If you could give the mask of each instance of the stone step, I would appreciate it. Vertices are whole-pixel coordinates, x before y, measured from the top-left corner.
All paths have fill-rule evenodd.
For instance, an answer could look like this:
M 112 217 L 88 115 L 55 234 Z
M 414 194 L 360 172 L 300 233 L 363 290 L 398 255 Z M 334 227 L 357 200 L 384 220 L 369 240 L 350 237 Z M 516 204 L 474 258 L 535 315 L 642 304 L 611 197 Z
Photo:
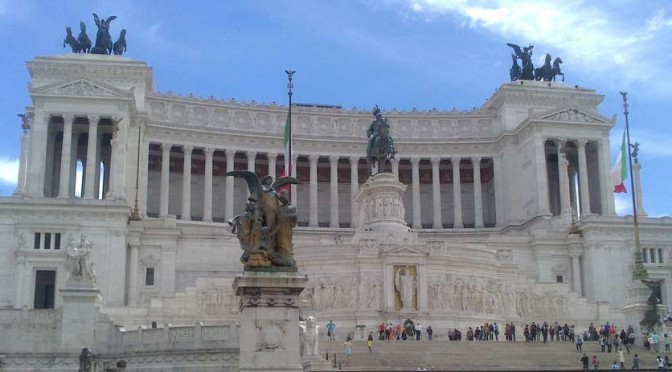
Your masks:
M 345 362 L 343 341 L 333 341 L 321 340 L 319 349 L 322 356 L 329 352 L 329 362 L 333 363 L 334 354 L 343 371 L 414 371 L 422 362 L 428 369 L 434 367 L 437 371 L 452 370 L 580 370 L 582 353 L 577 352 L 574 344 L 569 342 L 540 342 L 470 341 L 374 341 L 373 352 L 369 352 L 364 341 L 358 340 L 353 342 L 353 356 L 349 363 Z M 657 355 L 672 357 L 672 353 L 647 351 L 641 346 L 635 346 L 629 355 L 624 349 L 625 365 L 629 370 L 632 365 L 632 359 L 635 353 L 639 354 L 641 368 L 657 369 L 657 365 L 655 360 Z M 618 361 L 618 353 L 602 353 L 596 342 L 585 342 L 582 349 L 590 358 L 593 354 L 598 356 L 601 369 L 608 370 L 614 361 Z

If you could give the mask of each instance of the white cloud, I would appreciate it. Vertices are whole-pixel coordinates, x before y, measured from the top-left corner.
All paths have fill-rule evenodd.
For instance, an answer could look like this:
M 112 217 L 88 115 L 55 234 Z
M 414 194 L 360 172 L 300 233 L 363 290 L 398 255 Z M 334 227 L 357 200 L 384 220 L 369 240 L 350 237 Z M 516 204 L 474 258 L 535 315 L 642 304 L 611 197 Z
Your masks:
M 16 185 L 18 180 L 19 163 L 19 159 L 12 159 L 5 157 L 0 157 L 0 182 L 5 183 L 12 184 Z
M 670 44 L 660 40 L 667 40 L 672 29 L 672 19 L 665 10 L 658 10 L 646 17 L 637 16 L 635 10 L 628 19 L 612 10 L 604 8 L 605 4 L 600 2 L 589 3 L 581 0 L 568 0 L 561 2 L 540 2 L 536 0 L 406 0 L 409 8 L 414 13 L 431 17 L 442 15 L 457 16 L 465 27 L 482 28 L 522 45 L 540 43 L 544 46 L 534 55 L 535 63 L 540 63 L 546 51 L 562 56 L 565 62 L 570 61 L 584 72 L 596 76 L 604 76 L 613 84 L 648 84 L 652 93 L 672 96 L 672 75 L 666 73 L 672 63 Z

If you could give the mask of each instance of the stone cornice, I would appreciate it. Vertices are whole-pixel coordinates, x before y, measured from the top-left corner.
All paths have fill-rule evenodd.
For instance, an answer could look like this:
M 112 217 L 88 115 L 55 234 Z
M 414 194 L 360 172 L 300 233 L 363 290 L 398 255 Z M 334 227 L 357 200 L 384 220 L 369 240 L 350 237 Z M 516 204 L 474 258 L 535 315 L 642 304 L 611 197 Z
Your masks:
M 505 105 L 520 106 L 539 109 L 545 108 L 549 109 L 571 103 L 581 106 L 594 111 L 597 106 L 602 102 L 604 96 L 596 94 L 594 90 L 552 82 L 530 81 L 518 81 L 503 84 L 491 98 L 481 107 L 486 110 L 499 110 Z

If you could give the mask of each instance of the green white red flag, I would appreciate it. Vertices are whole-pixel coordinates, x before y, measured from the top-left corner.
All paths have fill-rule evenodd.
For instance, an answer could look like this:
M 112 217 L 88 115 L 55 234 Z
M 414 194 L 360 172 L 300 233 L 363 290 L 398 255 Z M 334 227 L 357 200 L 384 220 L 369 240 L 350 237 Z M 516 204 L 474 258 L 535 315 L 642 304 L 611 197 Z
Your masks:
M 622 144 L 615 163 L 611 171 L 611 179 L 614 193 L 625 193 L 627 192 L 623 181 L 627 179 L 627 167 L 626 162 L 628 154 L 627 153 L 627 148 L 626 135 L 625 130 L 623 134 Z

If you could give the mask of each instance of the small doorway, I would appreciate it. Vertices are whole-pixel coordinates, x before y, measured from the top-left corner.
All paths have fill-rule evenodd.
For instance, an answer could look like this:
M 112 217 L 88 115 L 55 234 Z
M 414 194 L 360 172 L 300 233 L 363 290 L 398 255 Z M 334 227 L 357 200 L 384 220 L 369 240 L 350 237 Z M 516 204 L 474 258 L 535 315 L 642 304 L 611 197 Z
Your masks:
M 37 270 L 36 273 L 34 300 L 34 309 L 53 309 L 54 307 L 56 276 L 56 270 Z

